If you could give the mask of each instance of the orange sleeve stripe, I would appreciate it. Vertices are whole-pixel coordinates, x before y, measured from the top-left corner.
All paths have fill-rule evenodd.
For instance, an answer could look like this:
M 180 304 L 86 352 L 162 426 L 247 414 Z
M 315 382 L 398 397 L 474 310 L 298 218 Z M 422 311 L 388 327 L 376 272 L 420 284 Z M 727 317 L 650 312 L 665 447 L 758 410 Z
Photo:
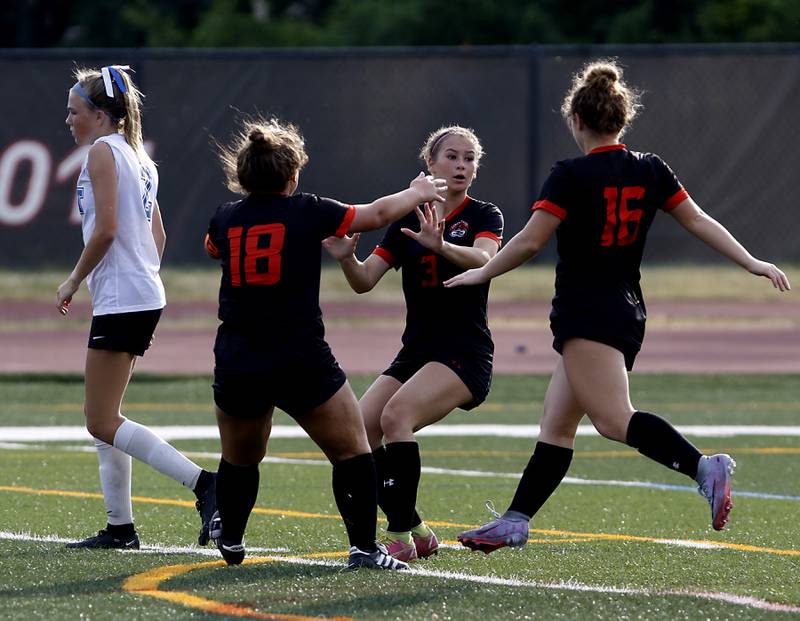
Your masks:
M 475 239 L 482 238 L 488 238 L 494 241 L 499 245 L 502 243 L 502 238 L 491 232 L 488 231 L 479 233 L 475 237 Z
M 567 214 L 566 210 L 565 210 L 556 204 L 551 202 L 547 200 L 541 200 L 534 203 L 530 211 L 534 211 L 538 209 L 543 209 L 548 212 L 554 215 L 562 220 L 566 219 Z
M 211 258 L 216 259 L 220 259 L 220 254 L 218 249 L 211 240 L 210 236 L 207 232 L 204 242 L 206 251 Z
M 679 189 L 672 197 L 668 199 L 662 207 L 664 211 L 668 212 L 676 207 L 685 200 L 689 198 L 688 192 L 683 188 Z
M 354 218 L 356 213 L 356 209 L 354 205 L 349 205 L 347 210 L 341 223 L 337 229 L 335 233 L 335 237 L 343 237 L 347 232 Z
M 395 267 L 396 262 L 394 256 L 390 252 L 383 248 L 378 245 L 373 252 L 373 253 L 388 263 L 390 266 Z

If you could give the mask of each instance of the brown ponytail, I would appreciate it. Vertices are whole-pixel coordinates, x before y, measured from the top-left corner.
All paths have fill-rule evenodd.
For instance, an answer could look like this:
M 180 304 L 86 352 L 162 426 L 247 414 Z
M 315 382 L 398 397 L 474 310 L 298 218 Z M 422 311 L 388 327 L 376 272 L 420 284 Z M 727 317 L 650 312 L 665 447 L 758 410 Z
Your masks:
M 297 171 L 301 170 L 308 162 L 308 157 L 305 151 L 303 138 L 298 128 L 288 123 L 283 123 L 276 119 L 265 120 L 261 118 L 244 121 L 238 133 L 228 145 L 217 145 L 219 159 L 227 180 L 227 188 L 236 193 L 272 193 L 281 192 Z
M 567 123 L 576 112 L 588 127 L 599 134 L 622 134 L 641 109 L 640 93 L 626 84 L 622 79 L 622 69 L 613 59 L 592 61 L 573 77 L 572 85 L 562 104 L 561 112 Z

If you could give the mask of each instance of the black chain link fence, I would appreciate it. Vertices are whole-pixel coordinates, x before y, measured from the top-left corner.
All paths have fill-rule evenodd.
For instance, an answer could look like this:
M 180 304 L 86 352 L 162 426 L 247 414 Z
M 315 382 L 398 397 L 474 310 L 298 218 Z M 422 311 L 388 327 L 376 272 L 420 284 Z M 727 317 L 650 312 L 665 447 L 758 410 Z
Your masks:
M 554 161 L 579 155 L 558 111 L 572 74 L 591 58 L 614 56 L 626 67 L 626 80 L 644 91 L 644 112 L 623 139 L 631 149 L 659 153 L 676 172 L 693 198 L 757 255 L 777 261 L 800 261 L 800 227 L 797 222 L 798 166 L 796 148 L 800 135 L 795 105 L 800 98 L 800 45 L 752 45 L 744 46 L 688 46 L 445 48 L 263 51 L 170 50 L 0 50 L 0 116 L 0 241 L 4 268 L 72 265 L 81 248 L 79 223 L 74 212 L 74 187 L 81 160 L 64 123 L 73 65 L 130 64 L 145 95 L 144 130 L 161 175 L 159 198 L 169 238 L 166 261 L 171 265 L 204 263 L 202 241 L 209 217 L 218 203 L 230 199 L 214 156 L 210 138 L 225 140 L 243 114 L 277 115 L 302 127 L 311 161 L 301 177 L 301 189 L 357 204 L 403 188 L 423 167 L 416 154 L 428 133 L 441 125 L 455 123 L 475 128 L 487 152 L 470 195 L 496 203 L 506 215 L 506 240 L 525 224 L 540 186 Z M 720 259 L 689 236 L 670 217 L 659 216 L 649 237 L 648 260 L 663 262 L 715 261 Z M 381 236 L 374 232 L 361 240 L 360 255 L 366 254 Z

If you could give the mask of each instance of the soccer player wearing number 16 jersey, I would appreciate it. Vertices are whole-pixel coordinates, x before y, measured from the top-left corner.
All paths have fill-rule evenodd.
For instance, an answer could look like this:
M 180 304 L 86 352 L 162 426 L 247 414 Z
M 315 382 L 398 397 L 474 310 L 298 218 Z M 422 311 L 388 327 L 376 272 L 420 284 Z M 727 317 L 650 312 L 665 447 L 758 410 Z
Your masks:
M 285 411 L 310 435 L 333 465 L 333 493 L 347 530 L 350 545 L 349 568 L 405 569 L 407 565 L 393 558 L 375 541 L 377 513 L 375 467 L 357 401 L 326 341 L 319 302 L 322 239 L 382 227 L 412 211 L 420 201 L 438 200 L 447 183 L 420 173 L 408 189 L 364 205 L 349 205 L 297 191 L 300 171 L 308 160 L 300 132 L 292 125 L 258 119 L 246 122 L 236 142 L 219 150 L 230 190 L 245 195 L 243 199 L 220 206 L 211 220 L 205 245 L 210 255 L 221 260 L 220 324 L 215 345 L 214 396 L 222 449 L 217 488 L 218 513 L 212 520 L 210 533 L 228 564 L 240 564 L 245 556 L 243 535 L 259 489 L 259 465 L 265 454 L 275 406 Z
M 659 156 L 629 151 L 619 140 L 638 108 L 638 95 L 621 80 L 622 70 L 612 61 L 591 63 L 576 75 L 561 110 L 584 157 L 557 163 L 546 181 L 528 224 L 485 266 L 454 277 L 445 284 L 450 287 L 480 283 L 514 268 L 536 255 L 555 231 L 557 238 L 558 260 L 551 323 L 555 348 L 561 355 L 546 394 L 539 439 L 508 510 L 491 522 L 458 537 L 465 546 L 488 553 L 503 546 L 521 546 L 527 542 L 528 523 L 565 476 L 571 460 L 575 434 L 584 414 L 602 435 L 638 449 L 641 454 L 696 480 L 701 494 L 709 501 L 713 529 L 724 529 L 731 509 L 730 478 L 736 463 L 726 454 L 704 456 L 662 417 L 634 409 L 630 400 L 627 375 L 642 344 L 646 314 L 639 282 L 639 270 L 648 229 L 659 209 L 668 213 L 697 238 L 753 274 L 769 278 L 779 291 L 790 289 L 786 275 L 774 265 L 754 258 L 726 229 L 697 206 Z

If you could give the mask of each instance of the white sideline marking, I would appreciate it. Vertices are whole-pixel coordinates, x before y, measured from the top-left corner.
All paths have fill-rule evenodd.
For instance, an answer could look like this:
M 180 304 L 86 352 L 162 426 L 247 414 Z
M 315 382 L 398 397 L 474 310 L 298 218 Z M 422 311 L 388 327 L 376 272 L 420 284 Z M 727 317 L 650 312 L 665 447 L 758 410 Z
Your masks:
M 536 438 L 539 434 L 539 425 L 451 425 L 446 424 L 426 427 L 415 434 L 424 437 L 497 437 Z M 731 425 L 687 425 L 676 427 L 683 435 L 698 437 L 710 437 L 723 438 L 741 436 L 759 436 L 800 437 L 800 426 Z M 0 426 L 0 442 L 55 441 L 93 440 L 83 426 Z M 166 440 L 219 439 L 217 426 L 149 426 L 152 431 Z M 272 427 L 271 438 L 302 438 L 307 437 L 306 433 L 297 425 L 277 425 Z M 579 425 L 577 432 L 577 436 L 600 436 L 592 425 Z
M 630 481 L 586 479 L 574 477 L 564 477 L 561 483 L 579 485 L 596 485 L 616 487 L 627 487 L 696 493 L 696 486 L 668 484 L 644 481 Z M 422 466 L 421 473 L 480 478 L 496 478 L 518 480 L 522 474 L 517 472 L 513 473 L 471 470 L 448 469 Z M 92 445 L 83 446 L 65 445 L 48 446 L 19 443 L 6 443 L 0 442 L 0 449 L 55 450 L 82 452 L 95 452 L 96 448 Z M 779 500 L 800 501 L 800 496 L 750 491 L 736 489 L 732 495 L 736 497 L 747 497 L 771 500 Z M 320 466 L 330 466 L 329 462 L 325 460 L 277 457 L 266 456 L 262 463 L 275 463 Z M 183 453 L 186 457 L 197 459 L 201 458 L 219 460 L 221 454 L 208 452 L 187 451 Z
M 652 542 L 672 546 L 702 549 L 724 549 L 724 547 L 713 542 L 703 542 L 672 539 L 657 539 Z
M 483 584 L 512 587 L 599 593 L 621 595 L 633 595 L 679 597 L 690 597 L 723 602 L 744 607 L 770 611 L 800 613 L 800 606 L 769 601 L 755 597 L 723 592 L 680 590 L 663 590 L 583 584 L 573 580 L 558 582 L 548 582 L 503 578 L 491 575 L 476 575 L 459 572 L 430 570 L 412 567 L 407 573 L 414 576 L 422 576 L 446 580 L 455 580 Z M 119 550 L 123 554 L 152 553 L 175 554 L 196 554 L 206 556 L 217 556 L 216 550 L 208 550 L 196 547 L 143 546 L 142 550 Z M 330 560 L 283 556 L 270 557 L 272 561 L 300 565 L 324 566 L 343 569 L 343 563 Z M 20 541 L 61 543 L 69 540 L 51 536 L 38 536 L 26 533 L 17 533 L 0 531 L 0 539 L 8 539 Z M 275 551 L 263 548 L 248 548 L 248 552 L 263 551 Z M 662 542 L 669 543 L 669 539 Z
M 137 553 L 154 554 L 158 553 L 167 554 L 192 554 L 219 557 L 219 553 L 212 543 L 208 548 L 197 546 L 169 547 L 157 544 L 142 544 L 140 550 L 118 550 L 122 553 Z M 36 535 L 26 532 L 20 532 L 0 531 L 0 540 L 11 540 L 32 542 L 69 543 L 77 540 L 50 535 Z M 248 552 L 278 553 L 285 553 L 289 552 L 288 548 L 282 547 L 265 548 L 261 547 L 257 548 L 247 546 Z

